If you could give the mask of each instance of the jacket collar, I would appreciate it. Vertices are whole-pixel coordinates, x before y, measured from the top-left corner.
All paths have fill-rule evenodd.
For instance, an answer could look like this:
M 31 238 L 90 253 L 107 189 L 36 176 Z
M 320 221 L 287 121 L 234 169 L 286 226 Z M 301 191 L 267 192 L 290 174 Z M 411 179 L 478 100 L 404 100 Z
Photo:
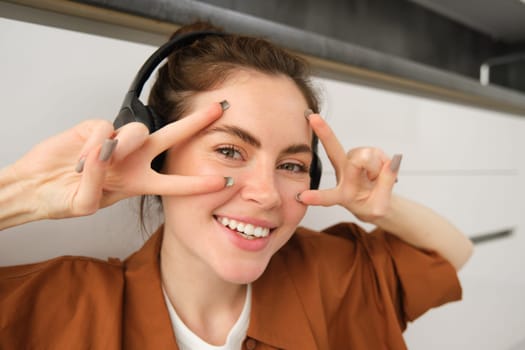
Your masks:
M 293 278 L 286 267 L 286 262 L 282 254 L 276 253 L 272 258 L 269 265 L 261 277 L 253 283 L 251 317 L 248 332 L 248 337 L 253 338 L 259 341 L 280 349 L 300 349 L 304 350 L 317 349 L 315 340 L 304 306 L 293 282 Z
M 140 250 L 128 257 L 125 262 L 125 278 L 126 282 L 124 299 L 123 340 L 123 348 L 128 349 L 177 349 L 175 338 L 163 294 L 160 270 L 160 250 L 162 242 L 163 227 L 160 227 L 151 237 Z
M 130 256 L 125 262 L 126 269 L 125 273 L 126 281 L 124 304 L 124 338 L 124 349 L 178 349 L 163 294 L 160 272 L 160 252 L 164 227 L 160 227 L 145 244 L 140 250 Z M 268 267 L 261 277 L 253 283 L 250 321 L 247 336 L 276 348 L 285 349 L 301 349 L 305 350 L 314 349 L 316 343 L 306 313 L 283 256 L 277 253 L 272 258 Z

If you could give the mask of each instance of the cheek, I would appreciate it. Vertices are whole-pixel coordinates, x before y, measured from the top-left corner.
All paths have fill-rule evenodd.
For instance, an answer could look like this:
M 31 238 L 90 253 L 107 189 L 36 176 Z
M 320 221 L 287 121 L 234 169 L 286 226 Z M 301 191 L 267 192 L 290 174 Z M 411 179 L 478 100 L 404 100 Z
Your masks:
M 309 189 L 309 184 L 303 183 L 292 183 L 291 185 L 289 181 L 287 183 L 280 186 L 280 191 L 282 202 L 282 206 L 285 211 L 287 219 L 291 222 L 295 222 L 297 225 L 302 219 L 306 213 L 307 207 L 303 204 L 299 203 L 296 199 L 297 194 Z
M 187 174 L 188 170 L 188 165 L 193 163 L 188 163 L 187 157 L 189 159 L 188 152 L 185 151 L 186 147 L 176 147 L 178 148 L 173 148 L 168 151 L 166 157 L 164 165 L 164 172 L 168 174 Z
M 165 172 L 169 174 L 188 175 L 221 175 L 221 168 L 216 164 L 206 159 L 204 155 L 197 151 L 186 148 L 177 148 L 179 149 L 170 150 L 166 159 L 165 166 Z

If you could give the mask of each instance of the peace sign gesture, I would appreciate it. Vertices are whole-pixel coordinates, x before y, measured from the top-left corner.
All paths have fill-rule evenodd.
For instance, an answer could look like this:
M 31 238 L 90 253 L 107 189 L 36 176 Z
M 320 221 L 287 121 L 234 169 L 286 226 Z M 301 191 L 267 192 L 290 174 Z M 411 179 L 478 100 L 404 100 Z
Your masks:
M 219 118 L 222 114 L 221 104 L 217 103 L 205 109 L 197 111 L 174 123 L 169 124 L 150 135 L 146 127 L 140 123 L 130 123 L 115 131 L 110 122 L 103 120 L 92 120 L 86 121 L 60 134 L 43 141 L 12 165 L 0 170 L 0 182 L 2 189 L 2 199 L 10 203 L 9 212 L 4 212 L 0 218 L 0 229 L 30 221 L 89 215 L 124 198 L 144 194 L 167 195 L 186 195 L 218 191 L 226 186 L 225 178 L 220 176 L 189 176 L 160 174 L 152 169 L 150 164 L 156 156 L 171 147 L 186 140 Z
M 395 155 L 391 160 L 381 149 L 368 147 L 356 148 L 346 152 L 330 127 L 318 114 L 311 114 L 308 118 L 312 128 L 322 143 L 335 170 L 337 183 L 334 188 L 319 190 L 309 190 L 300 194 L 300 200 L 305 204 L 327 206 L 339 205 L 343 206 L 362 221 L 371 222 L 385 214 L 390 204 L 391 193 L 396 180 L 401 159 L 401 155 Z

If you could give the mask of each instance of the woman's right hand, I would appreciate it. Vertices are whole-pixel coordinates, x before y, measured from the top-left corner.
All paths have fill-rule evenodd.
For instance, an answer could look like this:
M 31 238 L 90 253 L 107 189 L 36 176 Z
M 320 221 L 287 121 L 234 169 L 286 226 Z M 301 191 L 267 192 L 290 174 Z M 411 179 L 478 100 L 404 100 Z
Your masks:
M 88 215 L 125 198 L 145 194 L 168 195 L 186 195 L 217 191 L 225 187 L 225 178 L 218 176 L 186 176 L 161 174 L 151 169 L 150 163 L 157 155 L 187 139 L 213 122 L 222 115 L 221 105 L 217 103 L 204 110 L 198 111 L 149 135 L 147 128 L 142 124 L 137 122 L 128 124 L 115 131 L 111 123 L 101 120 L 88 120 L 37 145 L 15 163 L 0 171 L 0 229 L 30 221 L 42 219 L 53 219 Z M 111 153 L 111 140 L 117 140 L 117 145 Z

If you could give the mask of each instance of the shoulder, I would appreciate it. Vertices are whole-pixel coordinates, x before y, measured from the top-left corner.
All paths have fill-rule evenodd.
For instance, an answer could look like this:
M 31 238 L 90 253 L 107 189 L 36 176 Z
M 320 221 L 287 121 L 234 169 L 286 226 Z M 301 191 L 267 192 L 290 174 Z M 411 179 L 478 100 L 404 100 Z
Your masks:
M 271 267 L 275 269 L 285 269 L 296 284 L 304 288 L 320 286 L 319 292 L 330 299 L 333 291 L 344 286 L 349 287 L 352 281 L 372 283 L 375 276 L 375 265 L 372 260 L 379 257 L 372 257 L 372 250 L 377 251 L 377 254 L 384 254 L 388 250 L 377 247 L 371 250 L 370 240 L 377 240 L 359 226 L 353 223 L 341 223 L 321 231 L 317 231 L 304 228 L 298 228 L 295 234 L 272 259 Z
M 71 299 L 82 298 L 100 298 L 107 295 L 106 290 L 117 290 L 123 286 L 124 277 L 123 272 L 123 266 L 119 260 L 111 258 L 107 261 L 86 257 L 63 256 L 42 262 L 16 266 L 0 267 L 0 292 L 10 298 L 6 299 L 13 301 L 12 305 L 16 305 L 19 298 L 21 302 L 32 300 L 44 300 L 48 297 L 53 298 L 59 298 L 63 296 Z
M 3 295 L 8 295 L 14 300 L 18 296 L 22 296 L 27 300 L 33 298 L 39 300 L 48 296 L 58 297 L 62 295 L 75 296 L 91 296 L 95 297 L 97 293 L 103 293 L 104 290 L 117 288 L 123 284 L 123 265 L 118 259 L 111 259 L 107 261 L 86 257 L 63 256 L 42 262 L 32 264 L 4 267 L 0 267 L 0 290 Z M 96 288 L 89 288 L 96 285 Z
M 357 224 L 348 222 L 349 223 L 341 223 L 327 228 L 321 231 L 312 230 L 304 227 L 299 227 L 294 235 L 281 250 L 279 254 L 286 258 L 289 262 L 296 260 L 303 264 L 307 262 L 324 265 L 329 263 L 331 271 L 336 266 L 347 266 L 361 260 L 369 260 L 371 254 L 378 253 L 385 253 L 384 245 L 387 243 L 382 235 L 370 234 Z
M 347 294 L 351 289 L 354 297 L 361 292 L 366 291 L 361 297 L 366 299 L 371 297 L 381 304 L 386 303 L 394 306 L 403 328 L 407 320 L 412 321 L 429 309 L 461 298 L 461 288 L 455 268 L 436 252 L 419 249 L 382 230 L 377 229 L 369 233 L 354 223 L 341 223 L 319 232 L 301 228 L 282 250 L 282 261 L 296 283 L 322 286 L 321 293 L 329 295 L 338 290 L 340 295 Z
M 89 337 L 108 332 L 118 331 L 121 317 L 121 310 L 124 282 L 122 265 L 116 260 L 106 261 L 90 258 L 66 256 L 34 264 L 6 267 L 0 268 L 0 308 L 2 312 L 2 326 L 0 330 L 0 348 L 3 344 L 8 348 L 21 348 L 25 342 L 44 344 L 53 344 L 59 348 L 59 344 L 79 344 L 86 339 L 79 335 Z
M 30 264 L 12 266 L 0 267 L 0 283 L 3 284 L 12 281 L 18 281 L 43 278 L 51 281 L 63 279 L 88 278 L 122 274 L 122 264 L 120 260 L 111 258 L 106 261 L 88 257 L 64 256 L 41 262 Z

